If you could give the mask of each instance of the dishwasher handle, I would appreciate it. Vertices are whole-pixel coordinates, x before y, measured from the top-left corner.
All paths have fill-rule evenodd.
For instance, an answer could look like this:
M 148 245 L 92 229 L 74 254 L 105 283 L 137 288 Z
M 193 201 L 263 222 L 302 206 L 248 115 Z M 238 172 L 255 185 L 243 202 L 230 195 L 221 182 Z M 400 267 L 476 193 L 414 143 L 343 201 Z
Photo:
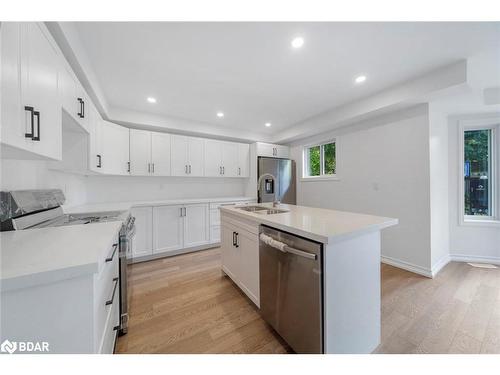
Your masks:
M 278 241 L 267 235 L 261 232 L 260 236 L 260 240 L 271 247 L 279 250 L 284 253 L 291 253 L 295 255 L 303 257 L 308 259 L 315 260 L 317 259 L 317 255 L 315 254 L 300 250 L 289 246 L 282 242 Z

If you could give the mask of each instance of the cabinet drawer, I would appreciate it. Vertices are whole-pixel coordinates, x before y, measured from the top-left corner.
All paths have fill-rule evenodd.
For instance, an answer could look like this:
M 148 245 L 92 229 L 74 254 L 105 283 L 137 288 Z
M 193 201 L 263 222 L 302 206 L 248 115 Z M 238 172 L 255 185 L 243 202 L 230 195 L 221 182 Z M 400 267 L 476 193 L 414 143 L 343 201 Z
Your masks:
M 106 263 L 100 274 L 96 276 L 94 283 L 94 288 L 95 292 L 94 297 L 94 336 L 97 341 L 96 344 L 98 348 L 98 344 L 102 338 L 105 325 L 111 310 L 115 305 L 119 305 L 119 253 L 119 249 L 117 248 L 112 260 Z M 111 257 L 112 252 L 111 250 L 107 258 Z M 111 302 L 107 304 L 108 301 L 112 301 Z
M 217 243 L 221 241 L 221 229 L 220 225 L 210 226 L 210 242 L 213 243 Z
M 116 327 L 118 326 L 119 322 L 119 292 L 116 292 L 112 303 L 109 310 L 103 332 L 100 341 L 101 344 L 99 352 L 103 354 L 112 354 L 114 350 L 114 346 L 117 333 Z

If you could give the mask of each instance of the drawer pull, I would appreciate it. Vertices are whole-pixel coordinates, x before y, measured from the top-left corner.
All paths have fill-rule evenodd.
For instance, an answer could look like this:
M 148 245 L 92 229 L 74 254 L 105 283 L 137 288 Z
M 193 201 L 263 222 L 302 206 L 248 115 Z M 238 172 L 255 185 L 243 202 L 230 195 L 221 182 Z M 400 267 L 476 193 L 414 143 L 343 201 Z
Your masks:
M 106 301 L 105 305 L 107 306 L 112 304 L 114 299 L 115 294 L 118 283 L 119 278 L 117 277 L 113 279 L 114 283 L 115 283 L 113 289 L 112 295 L 110 300 Z
M 116 244 L 113 244 L 113 250 L 111 256 L 105 259 L 105 262 L 109 262 L 113 261 L 114 256 L 116 252 L 118 245 L 118 243 L 114 243 Z

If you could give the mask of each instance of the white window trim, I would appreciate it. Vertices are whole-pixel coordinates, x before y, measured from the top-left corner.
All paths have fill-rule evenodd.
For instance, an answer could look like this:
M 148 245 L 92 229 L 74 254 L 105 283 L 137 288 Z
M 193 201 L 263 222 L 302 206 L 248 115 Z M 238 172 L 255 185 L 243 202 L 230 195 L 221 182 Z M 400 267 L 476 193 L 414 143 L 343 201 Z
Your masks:
M 302 162 L 301 181 L 305 182 L 322 181 L 340 181 L 339 172 L 339 161 L 340 143 L 338 138 L 332 138 L 328 140 L 321 142 L 316 142 L 307 144 L 302 147 Z M 307 154 L 306 150 L 312 147 L 318 146 L 322 146 L 331 143 L 335 143 L 335 155 L 336 161 L 335 174 L 330 175 L 322 174 L 318 176 L 306 176 L 306 169 L 308 165 L 307 160 Z M 320 160 L 321 170 L 323 169 L 323 155 L 321 152 L 320 156 Z
M 500 226 L 500 199 L 498 191 L 500 186 L 500 163 L 499 159 L 500 139 L 500 117 L 476 120 L 459 120 L 459 132 L 458 137 L 459 145 L 458 149 L 459 153 L 458 194 L 458 209 L 459 225 L 464 226 Z M 464 215 L 464 132 L 468 130 L 477 130 L 480 129 L 491 129 L 491 139 L 492 150 L 490 159 L 490 167 L 493 178 L 491 181 L 491 200 L 492 216 L 482 216 Z

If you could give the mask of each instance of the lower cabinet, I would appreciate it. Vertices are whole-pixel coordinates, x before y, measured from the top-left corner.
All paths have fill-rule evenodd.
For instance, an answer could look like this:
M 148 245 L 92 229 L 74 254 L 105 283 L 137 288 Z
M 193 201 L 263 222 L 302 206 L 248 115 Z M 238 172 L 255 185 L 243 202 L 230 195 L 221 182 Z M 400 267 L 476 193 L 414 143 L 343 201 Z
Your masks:
M 163 206 L 153 207 L 153 248 L 152 253 L 156 254 L 176 250 L 182 249 L 183 247 L 184 216 L 183 215 L 184 207 L 180 205 L 175 205 L 173 206 Z
M 222 269 L 257 306 L 260 307 L 259 260 L 259 253 L 258 224 L 241 220 L 235 220 L 225 214 L 222 218 L 222 242 L 221 246 L 222 254 Z
M 134 237 L 132 243 L 132 254 L 130 254 L 132 258 L 136 258 L 151 255 L 152 253 L 152 240 L 153 228 L 152 224 L 153 220 L 153 207 L 136 207 L 131 209 L 131 214 L 135 219 L 136 233 Z
M 136 219 L 136 234 L 132 246 L 132 253 L 129 255 L 133 258 L 140 258 L 205 245 L 210 243 L 209 206 L 206 202 L 201 204 L 173 205 L 169 205 L 150 207 L 137 207 L 133 208 L 131 213 Z

